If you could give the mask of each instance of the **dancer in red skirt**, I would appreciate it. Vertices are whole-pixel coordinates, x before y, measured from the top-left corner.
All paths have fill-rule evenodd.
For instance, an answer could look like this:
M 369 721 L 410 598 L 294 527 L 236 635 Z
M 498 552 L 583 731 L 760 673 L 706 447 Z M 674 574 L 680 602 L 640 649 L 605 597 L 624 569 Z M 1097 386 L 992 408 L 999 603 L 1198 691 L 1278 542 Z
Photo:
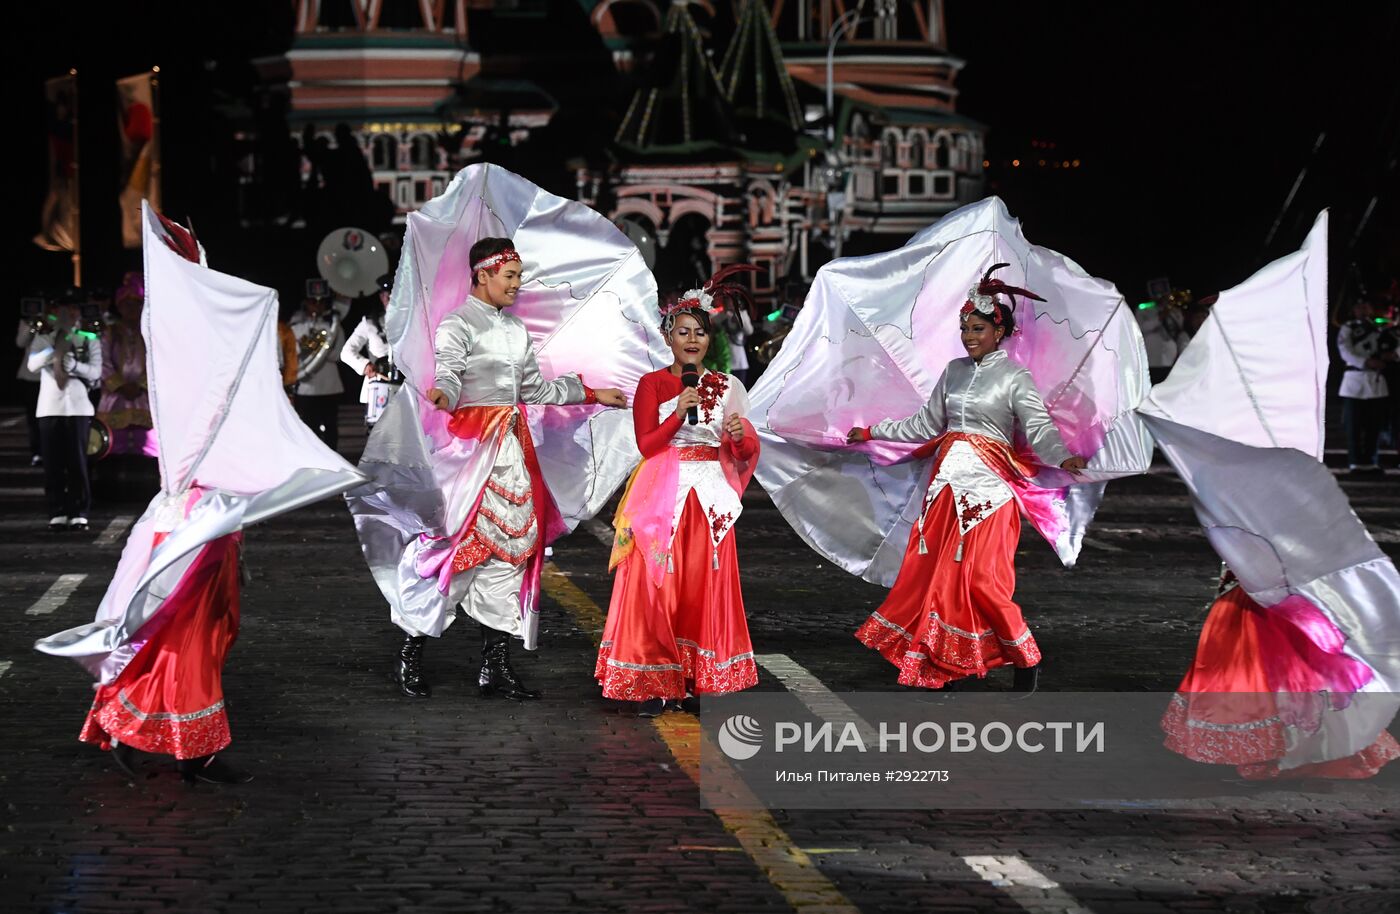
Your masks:
M 652 718 L 668 707 L 690 709 L 683 701 L 695 695 L 733 692 L 756 685 L 757 674 L 743 606 L 733 527 L 742 510 L 741 497 L 759 453 L 758 438 L 747 419 L 747 392 L 735 376 L 699 368 L 710 343 L 712 299 L 731 290 L 720 272 L 701 290 L 691 291 L 663 314 L 663 330 L 675 356 L 673 366 L 641 377 L 633 405 L 637 443 L 644 460 L 630 482 L 615 519 L 616 537 L 610 568 L 618 569 L 595 672 L 606 698 L 640 702 L 639 715 Z
M 96 679 L 95 695 L 78 738 L 108 751 L 125 774 L 134 776 L 140 752 L 173 757 L 185 782 L 244 783 L 252 776 L 228 764 L 222 752 L 232 741 L 223 685 L 223 667 L 239 632 L 241 528 L 344 491 L 365 479 L 297 420 L 275 375 L 277 293 L 207 268 L 194 234 L 162 217 L 144 206 L 147 311 L 142 322 L 162 489 L 135 523 L 94 621 L 38 640 L 36 650 L 80 662 Z
M 129 775 L 136 775 L 132 750 L 175 756 L 184 779 L 224 783 L 244 783 L 252 777 L 215 756 L 232 742 L 223 694 L 222 675 L 225 659 L 237 637 L 239 622 L 241 531 L 216 538 L 203 545 L 156 615 L 143 629 L 139 650 L 114 681 L 99 687 L 78 739 L 111 751 L 118 766 Z M 158 547 L 186 512 L 197 504 L 203 490 L 196 489 L 168 500 L 156 517 L 151 549 Z
M 1195 657 L 1161 721 L 1167 748 L 1197 762 L 1235 765 L 1240 776 L 1250 781 L 1298 776 L 1361 780 L 1375 775 L 1386 763 L 1400 756 L 1400 745 L 1385 728 L 1369 746 L 1344 757 L 1286 767 L 1291 728 L 1313 731 L 1328 712 L 1344 706 L 1373 678 L 1368 666 L 1344 654 L 1345 639 L 1316 606 L 1296 594 L 1266 610 L 1248 595 L 1228 569 L 1224 569 L 1218 594 L 1201 632 Z
M 921 516 L 912 531 L 899 575 L 886 600 L 857 631 L 856 637 L 898 667 L 901 685 L 937 689 L 969 676 L 985 677 L 987 671 L 1006 664 L 1016 667 L 1014 689 L 1030 692 L 1036 689 L 1040 652 L 1013 598 L 1015 583 L 1014 555 L 1021 529 L 1014 483 L 1036 472 L 1011 446 L 1018 424 L 1036 455 L 1046 464 L 1073 470 L 1084 469 L 1085 461 L 1068 453 L 1029 372 L 1009 359 L 998 345 L 1015 330 L 1013 294 L 1040 297 L 990 278 L 990 269 L 963 305 L 959 329 L 968 356 L 950 362 L 925 407 L 912 417 L 850 430 L 847 441 L 881 440 L 928 443 L 918 455 L 934 454 L 934 465 Z

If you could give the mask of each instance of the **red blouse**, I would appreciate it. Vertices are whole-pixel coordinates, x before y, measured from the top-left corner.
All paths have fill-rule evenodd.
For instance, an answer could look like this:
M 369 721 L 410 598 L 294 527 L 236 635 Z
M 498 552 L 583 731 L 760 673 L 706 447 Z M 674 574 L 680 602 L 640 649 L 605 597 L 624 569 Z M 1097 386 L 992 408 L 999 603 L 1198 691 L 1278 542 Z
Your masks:
M 633 403 L 634 426 L 638 447 L 644 458 L 651 458 L 663 452 L 683 423 L 684 417 L 673 413 L 662 422 L 659 418 L 661 404 L 679 396 L 683 389 L 681 378 L 666 368 L 643 376 L 639 381 Z M 738 443 L 726 433 L 722 437 L 723 444 L 739 460 L 746 461 L 752 458 L 758 446 L 752 435 L 745 435 Z

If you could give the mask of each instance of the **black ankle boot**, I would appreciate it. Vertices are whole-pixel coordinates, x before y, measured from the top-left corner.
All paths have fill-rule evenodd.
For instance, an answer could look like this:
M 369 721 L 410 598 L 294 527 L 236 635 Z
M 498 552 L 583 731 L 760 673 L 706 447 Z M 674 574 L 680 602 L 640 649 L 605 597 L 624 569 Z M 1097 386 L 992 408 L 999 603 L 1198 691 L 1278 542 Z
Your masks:
M 198 781 L 220 784 L 242 784 L 253 780 L 252 774 L 233 767 L 215 756 L 206 756 L 198 758 L 178 761 L 178 769 L 184 782 L 193 786 Z
M 1012 691 L 1025 693 L 1024 698 L 1035 692 L 1038 686 L 1039 664 L 1025 668 L 1015 667 Z
M 137 770 L 136 753 L 131 747 L 114 741 L 111 747 L 110 755 L 112 760 L 122 773 L 131 778 L 138 778 Z
M 535 700 L 541 697 L 538 691 L 527 689 L 515 673 L 509 662 L 509 649 L 510 635 L 482 625 L 482 642 L 483 662 L 478 681 L 480 696 L 485 697 L 500 695 L 512 700 Z
M 428 698 L 431 692 L 421 671 L 422 652 L 428 636 L 407 636 L 398 652 L 398 662 L 390 676 L 399 686 L 402 694 L 411 698 Z

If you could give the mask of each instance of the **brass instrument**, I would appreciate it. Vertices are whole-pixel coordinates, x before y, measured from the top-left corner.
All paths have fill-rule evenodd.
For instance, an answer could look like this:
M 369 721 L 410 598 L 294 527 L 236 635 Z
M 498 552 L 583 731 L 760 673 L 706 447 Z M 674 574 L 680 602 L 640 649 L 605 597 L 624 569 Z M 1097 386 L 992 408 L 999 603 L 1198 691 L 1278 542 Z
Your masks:
M 330 312 L 330 322 L 329 327 L 311 331 L 298 338 L 298 370 L 295 382 L 300 383 L 319 370 L 324 364 L 330 353 L 331 342 L 335 337 L 339 328 L 340 315 L 333 308 Z
M 35 335 L 40 335 L 48 332 L 53 328 L 54 316 L 47 313 L 47 301 L 40 297 L 27 297 L 20 300 L 20 314 L 21 318 Z

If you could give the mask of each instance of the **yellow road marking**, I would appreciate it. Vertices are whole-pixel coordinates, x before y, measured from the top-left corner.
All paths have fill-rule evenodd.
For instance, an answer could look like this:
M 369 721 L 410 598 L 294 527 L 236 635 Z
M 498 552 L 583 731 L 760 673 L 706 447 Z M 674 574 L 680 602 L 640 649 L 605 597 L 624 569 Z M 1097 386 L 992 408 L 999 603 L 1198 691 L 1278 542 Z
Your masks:
M 809 853 L 798 847 L 766 810 L 759 808 L 716 808 L 712 810 L 758 867 L 793 908 L 816 908 L 827 914 L 859 914 L 859 909 L 818 869 Z M 651 721 L 680 767 L 698 784 L 701 742 L 705 737 L 695 716 L 685 713 L 669 712 Z M 598 641 L 605 622 L 605 612 L 554 564 L 545 565 L 542 582 L 545 593 L 574 615 L 579 624 Z M 743 798 L 746 805 L 759 805 L 732 768 L 721 787 L 730 795 Z

